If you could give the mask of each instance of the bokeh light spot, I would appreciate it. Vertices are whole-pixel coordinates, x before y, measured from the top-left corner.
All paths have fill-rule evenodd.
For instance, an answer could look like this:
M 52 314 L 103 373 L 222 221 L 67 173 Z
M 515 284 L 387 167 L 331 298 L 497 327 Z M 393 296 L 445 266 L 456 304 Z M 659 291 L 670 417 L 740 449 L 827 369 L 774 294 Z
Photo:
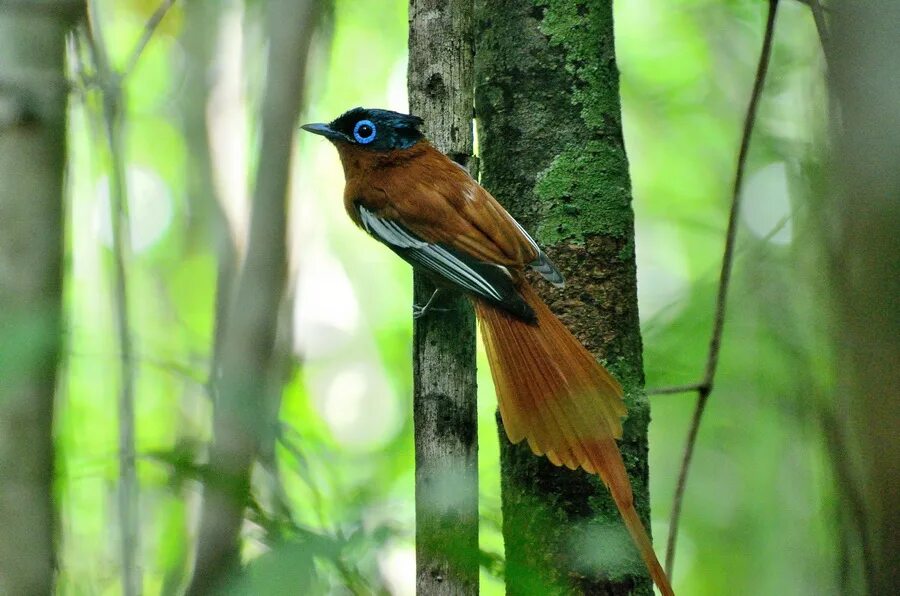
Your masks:
M 169 228 L 173 215 L 173 204 L 172 197 L 168 184 L 153 170 L 143 166 L 129 165 L 126 170 L 127 195 L 131 248 L 134 253 L 142 253 L 158 242 Z M 112 247 L 110 180 L 108 176 L 104 176 L 96 186 L 95 230 L 101 243 L 108 247 Z

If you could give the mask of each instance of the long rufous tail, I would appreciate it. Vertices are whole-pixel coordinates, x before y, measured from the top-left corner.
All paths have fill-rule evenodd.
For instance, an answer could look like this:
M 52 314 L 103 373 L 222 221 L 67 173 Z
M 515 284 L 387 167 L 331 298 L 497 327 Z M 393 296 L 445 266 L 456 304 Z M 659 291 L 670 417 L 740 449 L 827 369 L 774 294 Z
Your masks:
M 634 507 L 631 487 L 616 440 L 622 436 L 621 418 L 626 412 L 621 385 L 609 374 L 553 314 L 525 281 L 519 290 L 537 315 L 537 324 L 529 324 L 482 301 L 474 300 L 497 394 L 500 412 L 507 435 L 514 444 L 526 439 L 534 454 L 545 455 L 556 465 L 564 465 L 571 469 L 581 468 L 600 476 L 609 489 L 628 530 L 654 581 L 664 596 L 675 594 L 654 552 L 651 541 Z

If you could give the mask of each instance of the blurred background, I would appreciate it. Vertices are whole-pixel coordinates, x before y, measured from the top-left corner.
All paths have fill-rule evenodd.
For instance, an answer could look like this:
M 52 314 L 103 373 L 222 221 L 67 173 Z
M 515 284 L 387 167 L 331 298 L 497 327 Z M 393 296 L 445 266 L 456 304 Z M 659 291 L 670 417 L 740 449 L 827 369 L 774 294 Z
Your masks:
M 700 434 L 685 501 L 673 585 L 683 594 L 836 594 L 841 566 L 837 509 L 827 443 L 823 440 L 821 396 L 830 383 L 816 233 L 811 225 L 827 123 L 822 51 L 808 6 L 785 0 L 779 10 L 774 53 L 749 156 L 735 268 L 717 383 Z M 200 234 L 205 216 L 189 200 L 196 169 L 196 89 L 207 92 L 204 114 L 211 150 L 212 182 L 238 248 L 246 241 L 247 211 L 259 140 L 259 110 L 265 73 L 262 2 L 221 0 L 212 19 L 172 6 L 125 81 L 125 169 L 129 188 L 130 256 L 127 269 L 136 360 L 137 468 L 140 491 L 140 559 L 146 593 L 170 593 L 185 580 L 192 556 L 200 493 L 197 464 L 211 432 L 207 377 L 214 332 L 217 256 Z M 352 226 L 342 208 L 343 177 L 336 152 L 318 137 L 297 134 L 290 208 L 291 302 L 282 319 L 291 331 L 275 471 L 256 480 L 293 512 L 294 531 L 305 535 L 317 593 L 345 593 L 349 581 L 361 592 L 414 593 L 414 471 L 411 416 L 411 272 L 405 264 Z M 648 389 L 694 382 L 703 374 L 740 133 L 760 48 L 766 3 L 754 0 L 631 0 L 615 2 L 617 57 L 636 215 L 639 293 Z M 61 510 L 61 594 L 114 594 L 121 591 L 117 525 L 118 359 L 111 276 L 110 171 L 98 99 L 89 93 L 74 96 L 70 109 L 70 236 L 67 241 L 66 297 L 69 322 L 58 412 L 57 492 Z M 334 0 L 313 36 L 303 121 L 326 121 L 357 105 L 406 111 L 406 0 Z M 653 532 L 662 553 L 677 473 L 695 395 L 653 395 L 650 443 Z M 481 540 L 483 551 L 502 556 L 497 433 L 492 385 L 483 354 L 479 371 Z M 158 5 L 157 0 L 98 0 L 96 6 L 112 64 L 122 66 Z M 247 553 L 263 578 L 280 556 L 266 546 L 266 521 L 247 522 Z M 482 571 L 482 593 L 503 594 L 496 564 Z M 210 40 L 213 68 L 196 69 L 198 40 Z

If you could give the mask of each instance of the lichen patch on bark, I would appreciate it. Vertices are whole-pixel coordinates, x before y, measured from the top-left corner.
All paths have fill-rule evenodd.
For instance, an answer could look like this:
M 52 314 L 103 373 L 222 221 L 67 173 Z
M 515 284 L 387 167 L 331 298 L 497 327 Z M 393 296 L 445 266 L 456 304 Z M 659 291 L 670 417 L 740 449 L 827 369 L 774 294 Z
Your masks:
M 550 307 L 621 382 L 625 390 L 628 413 L 620 446 L 633 485 L 636 507 L 649 529 L 647 449 L 648 404 L 644 394 L 634 255 L 634 227 L 627 159 L 622 138 L 617 73 L 614 55 L 611 0 L 534 0 L 530 3 L 508 0 L 476 0 L 476 116 L 478 120 L 482 184 L 531 232 L 566 276 L 566 287 L 558 290 L 537 279 L 531 280 Z M 652 594 L 652 586 L 634 548 L 614 532 L 622 529 L 618 512 L 598 477 L 555 467 L 545 459 L 534 457 L 526 445 L 511 446 L 501 430 L 504 533 L 507 559 L 507 593 L 512 594 L 543 593 Z M 608 555 L 599 560 L 585 555 L 599 548 Z

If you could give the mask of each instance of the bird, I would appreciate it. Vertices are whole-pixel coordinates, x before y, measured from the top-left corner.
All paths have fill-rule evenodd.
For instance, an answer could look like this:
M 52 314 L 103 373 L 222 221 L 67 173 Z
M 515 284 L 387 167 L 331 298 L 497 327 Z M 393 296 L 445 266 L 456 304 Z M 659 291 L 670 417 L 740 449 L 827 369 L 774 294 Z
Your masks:
M 504 429 L 511 443 L 526 441 L 535 455 L 547 457 L 553 464 L 598 475 L 610 491 L 627 528 L 654 581 L 664 596 L 674 592 L 653 550 L 652 543 L 634 507 L 632 489 L 616 440 L 622 438 L 622 419 L 626 414 L 622 386 L 589 352 L 543 302 L 524 274 L 530 269 L 558 288 L 565 284 L 560 271 L 529 233 L 461 166 L 434 147 L 421 131 L 424 121 L 419 117 L 388 110 L 356 107 L 327 123 L 304 124 L 301 129 L 328 139 L 337 150 L 345 176 L 344 207 L 354 223 L 435 282 L 438 288 L 425 305 L 414 307 L 414 316 L 421 317 L 433 310 L 439 292 L 451 288 L 465 293 L 473 303 L 488 357 Z

